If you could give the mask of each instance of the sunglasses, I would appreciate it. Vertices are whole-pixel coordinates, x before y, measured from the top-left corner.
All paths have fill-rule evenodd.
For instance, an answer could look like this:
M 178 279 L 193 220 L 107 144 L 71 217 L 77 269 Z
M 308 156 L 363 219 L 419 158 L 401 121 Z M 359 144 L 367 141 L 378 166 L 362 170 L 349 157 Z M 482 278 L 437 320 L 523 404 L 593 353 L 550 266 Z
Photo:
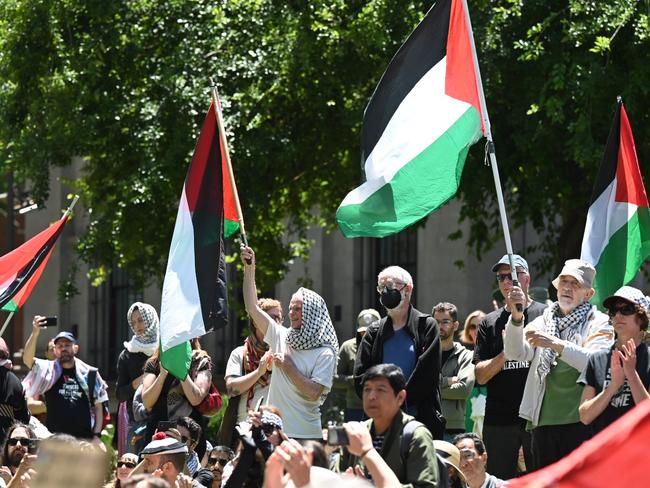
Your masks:
M 7 441 L 8 444 L 12 446 L 16 446 L 19 441 L 22 446 L 29 447 L 36 444 L 36 440 L 35 439 L 25 438 L 9 438 Z
M 512 277 L 511 273 L 499 273 L 497 274 L 496 275 L 496 280 L 499 282 L 512 281 Z M 518 277 L 521 275 L 525 275 L 525 272 L 519 271 L 517 271 L 517 275 Z
M 404 283 L 392 283 L 388 285 L 385 284 L 381 284 L 377 286 L 377 292 L 381 294 L 388 289 L 396 290 L 401 292 L 406 286 L 406 284 Z
M 213 457 L 208 459 L 207 464 L 208 466 L 212 466 L 218 463 L 219 465 L 223 467 L 229 462 L 228 459 L 222 458 L 217 458 Z
M 618 305 L 618 304 L 608 309 L 609 316 L 613 318 L 616 314 L 620 312 L 624 316 L 628 316 L 632 315 L 636 313 L 636 306 L 631 303 L 626 303 L 628 304 Z
M 269 436 L 272 435 L 276 428 L 274 425 L 270 424 L 266 424 L 262 425 L 262 431 L 263 431 L 265 435 Z
M 125 467 L 128 468 L 132 469 L 135 468 L 136 464 L 136 463 L 128 461 L 118 461 L 117 466 L 119 468 Z

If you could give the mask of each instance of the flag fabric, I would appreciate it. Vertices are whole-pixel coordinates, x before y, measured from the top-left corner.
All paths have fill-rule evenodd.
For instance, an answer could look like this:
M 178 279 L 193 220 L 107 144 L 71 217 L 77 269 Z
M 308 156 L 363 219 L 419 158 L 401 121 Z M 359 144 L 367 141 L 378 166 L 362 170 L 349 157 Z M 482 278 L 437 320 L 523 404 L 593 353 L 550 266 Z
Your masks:
M 203 335 L 211 330 L 222 327 L 227 323 L 227 290 L 223 242 L 224 224 L 228 204 L 232 203 L 234 209 L 234 199 L 228 202 L 226 196 L 230 188 L 228 177 L 223 166 L 223 153 L 219 137 L 214 103 L 212 103 L 206 116 L 183 187 L 178 209 L 163 286 L 160 323 L 161 350 L 160 354 L 162 365 L 177 378 L 184 379 L 189 369 L 191 356 L 189 340 Z
M 69 217 L 65 215 L 60 220 L 4 256 L 0 257 L 0 309 L 9 312 L 15 312 L 25 303 L 42 274 L 45 268 L 56 243 Z
M 397 233 L 437 209 L 454 196 L 458 188 L 468 149 L 484 134 L 479 91 L 469 24 L 463 0 L 440 0 L 435 4 L 396 54 L 381 79 L 364 113 L 361 141 L 362 160 L 366 181 L 346 196 L 337 211 L 337 221 L 345 237 L 381 237 Z
M 622 101 L 619 99 L 617 109 L 607 142 L 604 157 L 593 190 L 582 243 L 581 258 L 593 264 L 597 271 L 594 284 L 596 292 L 592 299 L 593 303 L 602 309 L 602 301 L 622 286 L 628 284 L 635 276 L 650 254 L 650 209 L 639 166 L 631 127 Z

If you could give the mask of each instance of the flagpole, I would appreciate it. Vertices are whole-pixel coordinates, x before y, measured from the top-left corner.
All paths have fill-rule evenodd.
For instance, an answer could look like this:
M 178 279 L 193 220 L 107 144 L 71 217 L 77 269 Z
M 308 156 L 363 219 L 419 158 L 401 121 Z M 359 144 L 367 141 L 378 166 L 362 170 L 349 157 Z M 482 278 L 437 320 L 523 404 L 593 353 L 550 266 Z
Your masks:
M 230 182 L 232 189 L 238 218 L 239 222 L 241 239 L 245 246 L 248 246 L 243 217 L 235 179 L 233 171 L 226 137 L 224 127 L 224 123 L 219 100 L 217 85 L 214 79 L 210 77 L 212 88 L 212 97 L 215 107 L 215 111 L 217 119 L 218 130 L 222 148 L 223 148 Z
M 79 195 L 75 195 L 72 201 L 66 210 L 61 218 L 66 218 L 69 216 L 78 200 L 79 200 Z M 15 313 L 16 312 L 12 310 L 0 330 L 0 337 L 2 337 L 4 333 Z
M 476 79 L 481 109 L 481 114 L 487 140 L 486 149 L 489 158 L 496 190 L 497 198 L 507 254 L 509 259 L 513 283 L 518 287 L 517 272 L 513 260 L 513 251 L 507 216 L 498 167 L 496 156 L 494 143 L 492 138 L 491 127 L 484 94 L 481 75 L 475 45 L 472 26 L 468 7 L 467 0 L 462 0 L 469 36 L 472 53 L 472 57 L 476 75 Z

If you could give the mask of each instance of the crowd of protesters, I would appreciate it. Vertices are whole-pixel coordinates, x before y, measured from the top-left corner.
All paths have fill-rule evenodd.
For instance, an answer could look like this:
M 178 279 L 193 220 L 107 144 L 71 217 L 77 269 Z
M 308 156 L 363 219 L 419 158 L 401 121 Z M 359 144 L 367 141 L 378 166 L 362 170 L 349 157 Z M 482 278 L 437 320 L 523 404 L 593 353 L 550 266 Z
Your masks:
M 36 357 L 38 338 L 48 319 L 36 315 L 22 357 L 30 372 L 21 382 L 13 372 L 9 349 L 0 338 L 0 435 L 4 441 L 0 471 L 0 487 L 43 486 L 43 478 L 52 486 L 256 488 L 315 487 L 334 481 L 342 486 L 493 488 L 506 485 L 508 480 L 556 462 L 650 396 L 650 363 L 646 338 L 650 301 L 640 290 L 625 285 L 602 302 L 606 315 L 590 302 L 596 270 L 584 261 L 569 259 L 553 282 L 558 301 L 537 302 L 530 297 L 531 272 L 525 259 L 519 255 L 505 256 L 493 266 L 502 302 L 491 312 L 468 311 L 461 327 L 462 312 L 452 302 L 440 301 L 429 313 L 416 310 L 411 303 L 415 285 L 409 272 L 395 265 L 385 269 L 377 276 L 377 291 L 385 316 L 373 309 L 361 310 L 356 319 L 356 335 L 340 344 L 324 299 L 313 290 L 299 287 L 288 304 L 288 327 L 284 327 L 284 307 L 278 300 L 257 297 L 254 251 L 242 245 L 244 307 L 250 318 L 249 336 L 229 356 L 224 379 L 229 401 L 216 436 L 208 435 L 204 403 L 214 401 L 213 360 L 194 338 L 188 376 L 181 381 L 164 368 L 159 357 L 159 318 L 153 306 L 136 301 L 127 312 L 127 322 L 133 333 L 117 360 L 117 448 L 112 460 L 101 435 L 107 418 L 108 386 L 96 368 L 80 360 L 76 337 L 62 330 L 50 341 L 45 359 Z M 339 389 L 344 403 L 344 424 L 324 426 L 320 408 L 333 387 Z

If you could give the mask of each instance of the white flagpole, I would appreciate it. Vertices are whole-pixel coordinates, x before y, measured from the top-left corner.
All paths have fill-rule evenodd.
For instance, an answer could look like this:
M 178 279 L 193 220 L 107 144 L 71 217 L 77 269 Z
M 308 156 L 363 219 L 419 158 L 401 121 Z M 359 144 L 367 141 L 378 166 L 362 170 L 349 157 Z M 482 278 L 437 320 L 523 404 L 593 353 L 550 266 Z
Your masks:
M 506 248 L 510 263 L 511 273 L 513 284 L 518 286 L 516 269 L 513 260 L 513 252 L 506 210 L 502 190 L 494 145 L 491 132 L 491 127 L 484 94 L 481 75 L 476 50 L 470 16 L 467 3 L 467 0 L 462 0 L 469 36 L 479 95 L 482 121 L 485 128 L 485 135 L 487 140 L 486 151 L 489 155 L 497 197 Z
M 66 218 L 69 216 L 73 208 L 79 199 L 79 195 L 75 195 L 71 203 L 64 213 L 61 219 Z M 11 320 L 15 313 L 16 312 L 12 310 L 0 330 L 0 337 L 2 337 Z

